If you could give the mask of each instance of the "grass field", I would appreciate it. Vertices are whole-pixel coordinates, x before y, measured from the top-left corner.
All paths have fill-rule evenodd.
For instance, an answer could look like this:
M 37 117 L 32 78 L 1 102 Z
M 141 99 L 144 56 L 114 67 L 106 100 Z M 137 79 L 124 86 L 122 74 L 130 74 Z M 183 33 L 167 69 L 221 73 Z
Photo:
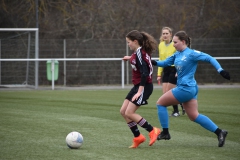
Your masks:
M 170 117 L 170 131 L 172 139 L 168 141 L 158 141 L 151 147 L 148 146 L 149 139 L 146 131 L 140 128 L 141 133 L 147 137 L 147 141 L 141 145 L 136 149 L 127 149 L 131 143 L 133 136 L 123 119 L 120 115 L 119 111 L 124 98 L 129 90 L 127 89 L 105 90 L 57 90 L 53 91 L 49 90 L 11 91 L 0 91 L 0 143 L 0 160 L 67 160 L 71 159 L 90 160 L 154 160 L 158 159 L 171 160 L 193 160 L 207 160 L 211 159 L 216 160 L 236 160 L 240 158 L 240 89 L 200 89 L 198 98 L 199 102 L 199 112 L 208 116 L 221 128 L 228 130 L 229 133 L 224 147 L 221 148 L 217 147 L 218 142 L 215 134 L 204 129 L 197 124 L 188 120 L 186 115 L 175 118 Z M 160 89 L 155 89 L 149 101 L 149 105 L 141 107 L 138 112 L 153 125 L 160 127 L 157 117 L 157 113 L 155 103 L 162 92 Z M 84 138 L 84 143 L 82 148 L 72 150 L 67 147 L 65 142 L 65 138 L 68 133 L 75 130 L 80 132 Z M 173 107 L 169 107 L 169 114 Z

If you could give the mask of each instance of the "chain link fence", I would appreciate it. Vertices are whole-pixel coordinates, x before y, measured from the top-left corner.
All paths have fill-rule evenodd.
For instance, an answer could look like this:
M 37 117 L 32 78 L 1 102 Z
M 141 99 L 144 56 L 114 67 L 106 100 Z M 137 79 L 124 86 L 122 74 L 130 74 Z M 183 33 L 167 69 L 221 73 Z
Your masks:
M 51 59 L 58 58 L 122 58 L 124 55 L 131 54 L 126 44 L 125 39 L 120 39 L 90 40 L 87 41 L 78 39 L 39 39 L 39 58 L 47 58 Z M 59 61 L 59 77 L 55 84 L 60 85 L 66 84 L 68 86 L 99 85 L 112 85 L 121 84 L 121 61 L 65 61 L 67 62 Z M 199 84 L 221 84 L 225 83 L 228 84 L 239 83 L 240 73 L 239 69 L 240 67 L 240 59 L 233 60 L 231 59 L 226 59 L 224 60 L 218 60 L 224 69 L 228 70 L 231 75 L 231 81 L 228 81 L 222 78 L 217 72 L 214 67 L 207 63 L 201 62 L 199 64 L 195 77 Z M 202 51 L 209 54 L 214 57 L 240 57 L 240 39 L 193 39 L 191 48 Z M 19 70 L 20 66 L 26 66 L 26 62 L 6 62 L 1 64 L 1 83 L 5 84 L 16 83 L 13 81 L 26 75 L 26 68 Z M 27 51 L 25 56 L 18 57 L 18 53 L 19 47 L 5 47 L 1 46 L 1 57 L 23 58 L 27 58 Z M 41 61 L 39 64 L 39 85 L 50 85 L 52 82 L 47 80 L 46 62 Z M 126 61 L 125 70 L 125 81 L 126 84 L 131 84 L 131 69 Z M 157 68 L 155 68 L 153 75 L 156 84 Z M 4 70 L 8 68 L 7 79 L 3 76 L 5 75 Z M 158 57 L 158 53 L 156 52 L 151 56 L 156 58 Z M 12 71 L 18 71 L 17 75 Z M 63 72 L 65 68 L 67 72 Z M 12 44 L 14 42 L 7 42 Z M 12 56 L 5 56 L 10 55 Z

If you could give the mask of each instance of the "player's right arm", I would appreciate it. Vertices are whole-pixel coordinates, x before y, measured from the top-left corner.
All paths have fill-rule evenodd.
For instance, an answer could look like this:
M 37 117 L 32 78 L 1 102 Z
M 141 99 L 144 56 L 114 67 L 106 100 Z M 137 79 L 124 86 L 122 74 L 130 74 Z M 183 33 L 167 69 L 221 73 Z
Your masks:
M 121 59 L 127 61 L 132 57 L 130 56 L 125 56 Z
M 152 64 L 152 65 L 160 67 L 165 67 L 170 66 L 174 64 L 175 56 L 176 55 L 173 55 L 167 58 L 167 59 L 163 61 L 159 61 L 151 60 Z

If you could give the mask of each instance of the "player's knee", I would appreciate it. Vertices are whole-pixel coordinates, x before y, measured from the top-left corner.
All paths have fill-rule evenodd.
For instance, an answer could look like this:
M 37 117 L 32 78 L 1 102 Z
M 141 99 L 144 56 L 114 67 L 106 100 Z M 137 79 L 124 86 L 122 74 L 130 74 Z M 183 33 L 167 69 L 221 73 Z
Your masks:
M 165 106 L 165 104 L 159 100 L 156 102 L 156 106 L 157 105 Z
M 125 110 L 120 109 L 120 113 L 124 118 L 125 114 Z
M 125 112 L 125 116 L 130 119 L 131 119 L 131 118 L 133 114 L 134 113 L 129 112 Z
M 125 116 L 128 118 L 132 117 L 131 116 L 131 114 L 127 112 L 125 112 Z
M 194 122 L 195 119 L 189 116 L 189 119 Z
M 191 121 L 195 121 L 195 120 L 197 117 L 197 115 L 189 113 L 187 113 L 188 116 Z

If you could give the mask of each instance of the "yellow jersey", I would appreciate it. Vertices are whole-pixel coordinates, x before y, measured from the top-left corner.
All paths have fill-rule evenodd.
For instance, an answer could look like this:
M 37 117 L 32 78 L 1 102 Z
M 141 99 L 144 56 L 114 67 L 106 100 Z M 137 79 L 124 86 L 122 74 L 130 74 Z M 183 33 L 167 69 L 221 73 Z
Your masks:
M 160 42 L 158 46 L 159 54 L 159 60 L 164 60 L 175 53 L 176 51 L 175 47 L 173 46 L 173 42 L 170 42 L 170 43 L 166 45 L 165 42 L 166 41 L 161 41 L 163 42 Z M 162 74 L 163 69 L 162 67 L 158 67 L 158 71 L 157 76 L 161 76 Z

